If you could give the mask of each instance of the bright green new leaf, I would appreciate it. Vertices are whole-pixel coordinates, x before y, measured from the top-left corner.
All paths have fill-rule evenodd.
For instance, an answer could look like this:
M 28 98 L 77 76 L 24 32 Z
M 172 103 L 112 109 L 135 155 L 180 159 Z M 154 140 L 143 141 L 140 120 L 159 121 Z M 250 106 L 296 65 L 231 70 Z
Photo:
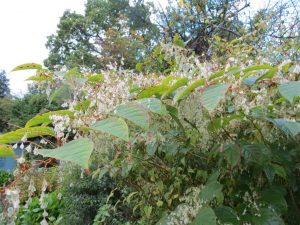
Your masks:
M 168 88 L 166 85 L 158 85 L 156 86 L 152 86 L 145 89 L 140 92 L 137 96 L 138 99 L 147 98 L 151 97 L 155 95 L 162 95 L 160 94 Z
M 278 89 L 280 93 L 280 94 L 292 103 L 293 102 L 295 97 L 300 96 L 300 81 L 289 81 L 291 82 L 284 83 L 279 86 Z
M 256 80 L 256 82 L 260 80 L 267 79 L 272 79 L 278 70 L 278 67 L 277 66 L 273 68 L 268 71 L 261 76 Z
M 146 130 L 148 130 L 150 125 L 149 124 L 149 116 L 146 110 L 141 106 L 137 104 L 128 104 L 124 105 L 121 105 L 115 108 L 114 113 L 116 115 L 124 118 L 127 119 L 137 125 Z
M 293 136 L 293 137 L 299 134 L 300 132 L 300 122 L 288 121 L 290 120 L 279 118 L 281 119 L 267 119 L 271 122 L 284 132 L 285 134 Z
M 16 67 L 11 71 L 14 71 L 24 70 L 33 69 L 42 69 L 42 65 L 34 63 L 25 63 L 27 64 L 23 64 Z
M 15 158 L 16 156 L 16 155 L 12 147 L 10 146 L 4 145 L 0 145 L 0 157 L 11 157 Z
M 206 109 L 210 112 L 212 112 L 218 105 L 220 101 L 224 98 L 227 91 L 230 85 L 228 84 L 217 84 L 219 85 L 214 85 L 207 88 L 204 91 L 201 95 L 201 102 Z
M 260 65 L 256 65 L 250 66 L 247 68 L 243 70 L 243 72 L 247 72 L 257 70 L 268 69 L 272 69 L 273 67 L 267 64 L 264 64 Z
M 91 75 L 87 76 L 88 80 L 88 83 L 92 84 L 96 84 L 100 83 L 103 79 L 104 75 L 103 77 L 103 74 L 98 74 L 94 75 Z
M 200 208 L 194 220 L 191 224 L 192 225 L 217 225 L 216 218 L 216 216 L 214 212 L 211 207 L 204 207 Z
M 179 77 L 177 76 L 170 75 L 166 77 L 162 80 L 162 85 L 168 86 L 175 80 L 179 79 Z
M 174 102 L 177 102 L 182 99 L 195 89 L 200 86 L 204 85 L 205 81 L 205 79 L 203 78 L 201 79 L 200 79 L 194 82 L 190 85 L 184 89 L 184 90 L 177 93 L 174 98 Z
M 38 115 L 37 115 L 28 121 L 27 122 L 25 126 L 25 128 L 31 127 L 42 124 L 44 125 L 48 125 L 48 124 L 52 123 L 52 120 L 49 118 L 54 115 L 63 116 L 68 116 L 73 119 L 74 113 L 68 110 L 59 110 L 57 111 L 52 111 Z
M 129 134 L 128 127 L 126 123 L 123 119 L 119 118 L 111 117 L 97 122 L 92 125 L 91 128 L 97 131 L 101 131 L 102 132 L 107 133 L 114 136 L 119 138 L 125 141 L 129 141 Z
M 40 154 L 44 156 L 45 157 L 50 157 L 61 160 L 70 162 L 75 163 L 81 166 L 82 168 L 87 169 L 89 165 L 89 160 L 92 152 L 94 148 L 94 143 L 90 140 L 87 138 L 80 138 L 75 140 L 74 140 L 67 143 L 61 147 L 54 149 L 44 149 L 38 150 L 38 154 Z
M 188 82 L 188 78 L 182 78 L 178 79 L 175 83 L 176 84 L 174 84 L 165 91 L 162 96 L 161 99 L 163 99 L 169 95 L 180 87 L 185 86 Z
M 208 81 L 210 81 L 214 79 L 224 75 L 225 74 L 225 70 L 222 70 L 218 71 L 210 76 L 208 79 Z
M 75 106 L 74 107 L 75 110 L 80 111 L 86 112 L 88 109 L 91 103 L 91 100 L 87 99 L 83 101 L 81 101 Z
M 135 101 L 135 102 L 139 104 L 146 109 L 154 113 L 156 113 L 162 115 L 167 115 L 168 113 L 168 112 L 165 105 L 158 99 L 156 98 L 144 98 L 146 99 L 142 99 Z
M 42 136 L 55 136 L 55 134 L 51 127 L 38 126 L 40 127 L 35 127 L 23 128 L 13 131 L 6 133 L 0 136 L 0 144 L 4 144 L 12 142 L 20 141 L 23 137 L 30 138 L 32 138 Z

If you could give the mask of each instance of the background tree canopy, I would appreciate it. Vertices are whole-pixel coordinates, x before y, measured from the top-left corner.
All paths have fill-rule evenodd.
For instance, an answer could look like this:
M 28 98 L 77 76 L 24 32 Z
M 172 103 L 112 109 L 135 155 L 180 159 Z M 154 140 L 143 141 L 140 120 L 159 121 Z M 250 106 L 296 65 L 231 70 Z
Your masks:
M 58 26 L 57 33 L 50 36 L 46 45 L 50 52 L 48 59 L 45 61 L 45 65 L 49 67 L 56 65 L 64 65 L 70 68 L 80 65 L 95 70 L 106 67 L 108 63 L 113 63 L 122 64 L 126 68 L 134 68 L 136 63 L 141 59 L 143 55 L 150 52 L 153 46 L 154 42 L 156 43 L 158 39 L 159 30 L 150 20 L 152 4 L 141 1 L 137 1 L 132 4 L 127 0 L 114 1 L 98 0 L 89 0 L 86 4 L 85 14 L 81 15 L 67 11 L 63 15 Z

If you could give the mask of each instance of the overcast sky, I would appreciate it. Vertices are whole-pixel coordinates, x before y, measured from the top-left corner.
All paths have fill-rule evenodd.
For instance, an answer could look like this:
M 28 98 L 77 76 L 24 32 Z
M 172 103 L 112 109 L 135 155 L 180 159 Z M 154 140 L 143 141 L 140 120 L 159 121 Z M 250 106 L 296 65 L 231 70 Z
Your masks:
M 22 71 L 10 73 L 13 68 L 18 65 L 29 62 L 34 62 L 42 64 L 43 60 L 47 58 L 48 52 L 45 46 L 48 36 L 56 31 L 56 28 L 60 18 L 66 9 L 80 13 L 84 13 L 84 5 L 87 0 L 0 0 L 0 26 L 1 30 L 0 39 L 0 69 L 4 69 L 7 73 L 7 76 L 10 80 L 10 88 L 13 94 L 17 95 L 21 95 L 25 93 L 27 89 L 27 83 L 25 79 L 30 76 L 34 75 L 34 71 Z M 257 8 L 263 6 L 264 0 L 251 0 L 252 7 Z M 156 0 L 164 4 L 167 0 Z

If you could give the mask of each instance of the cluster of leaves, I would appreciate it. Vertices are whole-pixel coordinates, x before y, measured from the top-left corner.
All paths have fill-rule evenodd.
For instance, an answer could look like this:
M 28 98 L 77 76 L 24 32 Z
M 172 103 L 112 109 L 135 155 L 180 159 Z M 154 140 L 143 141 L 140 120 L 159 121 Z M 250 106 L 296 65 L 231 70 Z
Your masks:
M 299 222 L 297 201 L 299 200 L 299 148 L 297 144 L 300 132 L 299 111 L 299 65 L 295 62 L 284 62 L 274 66 L 266 64 L 252 65 L 227 65 L 223 70 L 189 76 L 185 74 L 178 75 L 175 71 L 163 79 L 152 76 L 155 82 L 150 85 L 141 83 L 122 71 L 111 71 L 111 77 L 102 74 L 101 79 L 91 79 L 98 75 L 83 74 L 72 71 L 65 72 L 58 85 L 58 89 L 67 84 L 73 94 L 66 100 L 69 110 L 54 111 L 36 116 L 26 123 L 25 127 L 0 136 L 0 143 L 4 145 L 12 141 L 22 141 L 39 136 L 55 136 L 57 141 L 55 149 L 37 149 L 39 154 L 80 165 L 89 175 L 92 171 L 93 178 L 86 175 L 76 180 L 89 179 L 94 182 L 108 175 L 123 193 L 122 202 L 129 204 L 130 213 L 121 214 L 130 221 L 140 224 L 241 224 L 265 224 L 275 220 L 277 224 L 295 224 Z M 118 201 L 112 204 L 105 202 L 103 198 L 95 197 L 99 209 L 94 222 L 108 223 L 112 216 L 119 215 L 122 210 Z M 124 83 L 132 89 L 128 89 L 128 99 L 115 101 L 127 95 L 112 93 L 110 101 L 102 98 L 108 94 L 90 95 L 100 90 L 110 90 L 110 85 L 120 85 Z M 84 182 L 83 189 L 79 189 L 78 196 L 88 194 L 95 186 Z M 53 72 L 51 79 L 45 79 L 40 82 L 55 85 L 56 76 Z M 92 153 L 97 160 L 96 168 L 89 167 Z M 118 76 L 112 83 L 107 82 L 116 73 L 122 73 L 123 77 Z M 80 198 L 70 196 L 65 201 L 76 201 Z M 90 222 L 96 214 L 95 206 L 90 217 Z M 101 111 L 103 104 L 108 104 L 107 111 Z M 76 193 L 70 186 L 66 193 Z M 180 65 L 177 69 L 186 68 L 186 64 Z M 67 125 L 60 121 L 68 121 Z M 113 187 L 106 193 L 105 198 Z M 71 218 L 71 214 L 64 217 Z
M 18 213 L 16 224 L 19 225 L 36 224 L 40 224 L 43 219 L 44 208 L 43 210 L 40 205 L 39 197 L 38 196 L 33 198 L 29 205 L 26 207 L 21 207 Z M 58 192 L 54 191 L 49 193 L 45 196 L 44 200 L 47 204 L 47 212 L 48 214 L 49 224 L 54 225 L 62 224 L 61 223 L 60 210 L 62 209 L 64 204 L 63 201 L 58 198 Z

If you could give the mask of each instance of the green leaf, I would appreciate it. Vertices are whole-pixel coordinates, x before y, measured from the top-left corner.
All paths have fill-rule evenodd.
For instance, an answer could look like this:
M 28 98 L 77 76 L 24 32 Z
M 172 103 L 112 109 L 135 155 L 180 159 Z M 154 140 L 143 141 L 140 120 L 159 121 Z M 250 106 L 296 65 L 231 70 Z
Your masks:
M 174 84 L 165 91 L 162 96 L 161 99 L 163 99 L 168 96 L 173 92 L 179 88 L 180 87 L 185 86 L 188 82 L 188 78 L 182 78 L 178 79 L 175 83 L 176 84 Z
M 142 72 L 143 66 L 143 64 L 141 63 L 137 63 L 135 69 L 137 70 L 135 71 Z
M 279 176 L 283 178 L 286 178 L 287 175 L 285 170 L 283 166 L 277 164 L 271 163 L 270 162 L 270 166 L 273 168 L 275 173 Z
M 11 157 L 16 158 L 16 155 L 12 147 L 11 146 L 1 145 L 0 146 L 0 157 Z
M 150 112 L 156 113 L 162 115 L 167 115 L 168 113 L 168 112 L 165 105 L 159 99 L 155 98 L 144 98 L 146 99 L 142 99 L 135 101 L 136 103 L 141 105 L 141 106 L 147 110 L 152 111 Z
M 280 216 L 275 213 L 277 212 L 273 212 L 272 209 L 264 208 L 262 209 L 260 209 L 260 216 L 257 216 L 253 218 L 253 221 L 255 225 L 284 225 L 284 223 Z
M 55 135 L 54 131 L 50 128 L 49 127 L 39 126 L 40 127 L 35 127 L 23 128 L 10 132 L 4 134 L 0 136 L 0 144 L 4 144 L 12 142 L 16 142 L 19 141 L 25 136 L 28 138 L 32 138 L 42 136 L 55 136 Z
M 44 125 L 48 125 L 48 124 L 52 123 L 52 120 L 49 118 L 54 115 L 63 116 L 68 116 L 71 118 L 75 117 L 74 116 L 74 113 L 68 110 L 59 110 L 57 111 L 52 111 L 38 115 L 37 115 L 28 121 L 27 122 L 25 125 L 25 128 L 27 128 L 42 124 Z
M 167 87 L 170 86 L 173 81 L 178 79 L 179 77 L 171 75 L 170 75 L 166 77 L 162 80 L 162 85 L 167 86 Z
M 174 98 L 174 102 L 177 102 L 182 99 L 195 89 L 200 86 L 204 85 L 205 81 L 205 79 L 203 78 L 201 79 L 200 79 L 194 82 L 183 90 L 177 93 Z
M 210 76 L 208 79 L 208 81 L 210 81 L 221 76 L 225 74 L 225 70 L 221 70 L 219 71 L 218 71 Z
M 204 91 L 201 95 L 201 102 L 206 109 L 210 112 L 212 112 L 218 105 L 220 101 L 224 98 L 227 91 L 230 85 L 228 84 L 217 84 L 219 85 L 214 85 L 207 88 Z
M 24 70 L 33 69 L 42 69 L 42 65 L 34 63 L 25 63 L 27 64 L 23 64 L 16 67 L 11 71 L 14 71 Z
M 146 145 L 146 151 L 149 156 L 153 156 L 155 153 L 158 147 L 158 143 L 156 142 L 152 142 Z
M 295 97 L 300 96 L 300 81 L 289 81 L 291 82 L 284 83 L 279 86 L 278 89 L 281 95 L 286 98 L 289 102 L 293 103 Z
M 245 73 L 250 71 L 257 70 L 268 69 L 272 69 L 273 67 L 267 64 L 264 64 L 260 65 L 256 65 L 250 66 L 242 71 L 245 72 Z
M 299 122 L 289 121 L 290 120 L 279 118 L 281 119 L 272 119 L 268 118 L 267 120 L 271 122 L 285 133 L 285 134 L 290 135 L 294 137 L 300 133 L 300 124 Z
M 114 136 L 119 138 L 125 141 L 129 141 L 129 134 L 128 127 L 126 123 L 123 119 L 119 118 L 112 117 L 105 119 L 95 123 L 91 126 L 92 129 L 106 133 L 107 133 Z
M 262 192 L 261 201 L 262 201 L 274 207 L 278 213 L 282 214 L 288 210 L 288 206 L 284 196 L 286 194 L 286 190 L 282 187 L 278 186 L 273 186 L 267 189 Z
M 157 86 L 152 86 L 145 89 L 140 92 L 137 96 L 138 99 L 147 98 L 149 98 L 155 95 L 159 95 L 165 91 L 167 87 L 166 85 L 155 85 Z
M 218 219 L 223 224 L 239 225 L 238 215 L 237 214 L 232 208 L 226 206 L 222 206 L 215 209 L 215 212 Z
M 34 75 L 36 76 L 32 76 L 26 79 L 26 80 L 30 81 L 41 82 L 47 80 L 52 80 L 52 77 L 48 76 L 40 75 Z
M 72 91 L 70 86 L 66 84 L 64 84 L 52 94 L 49 99 L 51 101 L 49 102 L 56 101 L 64 101 L 71 98 L 72 94 Z
M 232 144 L 229 144 L 225 145 L 225 151 L 224 151 L 226 159 L 227 159 L 228 163 L 232 166 L 233 166 L 237 165 L 240 159 L 240 154 L 241 156 L 240 150 L 236 145 Z
M 216 216 L 212 208 L 208 207 L 202 207 L 204 208 L 200 208 L 195 218 L 191 224 L 192 225 L 217 225 L 216 218 Z
M 212 200 L 221 193 L 222 193 L 222 187 L 224 186 L 217 181 L 215 181 L 207 184 L 205 186 L 202 190 L 200 194 L 200 199 L 205 202 L 210 202 Z
M 121 105 L 115 108 L 114 113 L 116 115 L 124 118 L 127 119 L 137 125 L 146 130 L 148 130 L 150 125 L 149 124 L 149 116 L 146 110 L 142 107 L 140 105 L 131 103 L 132 104 Z
M 185 48 L 185 44 L 181 39 L 179 34 L 175 34 L 173 39 L 173 43 L 178 46 L 184 48 Z
M 231 121 L 235 119 L 239 119 L 243 116 L 240 115 L 232 114 L 230 115 L 224 116 L 223 118 L 219 117 L 218 118 L 214 118 L 208 125 L 208 129 L 212 131 L 215 131 L 222 128 L 222 127 L 226 127 L 230 122 Z
M 87 99 L 85 100 L 80 102 L 75 106 L 74 107 L 75 110 L 80 111 L 86 112 L 88 109 L 91 103 L 91 100 Z
M 292 62 L 289 62 L 285 64 L 282 66 L 282 71 L 286 73 L 288 72 L 290 67 L 292 66 Z
M 44 149 L 38 150 L 38 154 L 40 154 L 44 156 L 45 157 L 50 157 L 65 161 L 67 161 L 78 164 L 79 165 L 85 169 L 87 169 L 89 165 L 89 160 L 94 147 L 94 143 L 90 140 L 87 138 L 81 138 L 74 140 L 67 143 L 61 147 L 54 149 Z
M 256 82 L 260 80 L 267 79 L 272 79 L 277 71 L 278 71 L 278 67 L 274 67 L 274 68 L 268 70 L 270 71 L 268 71 L 257 79 Z
M 104 75 L 103 77 L 103 74 L 98 74 L 94 75 L 91 75 L 87 76 L 88 80 L 88 83 L 92 84 L 96 84 L 100 83 L 103 79 Z

